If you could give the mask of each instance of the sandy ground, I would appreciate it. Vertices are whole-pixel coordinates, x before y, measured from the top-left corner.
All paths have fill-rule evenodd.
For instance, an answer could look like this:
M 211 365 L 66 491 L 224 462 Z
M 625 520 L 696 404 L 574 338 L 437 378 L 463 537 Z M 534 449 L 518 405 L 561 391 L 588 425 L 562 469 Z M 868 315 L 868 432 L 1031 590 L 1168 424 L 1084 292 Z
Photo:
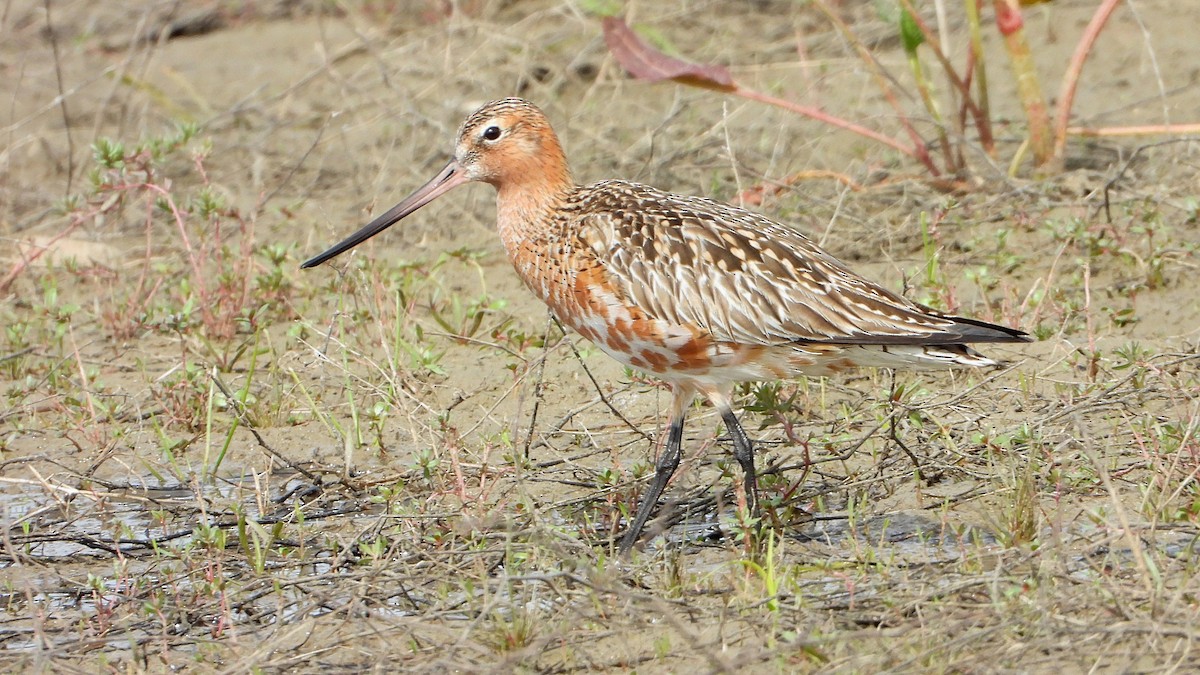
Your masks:
M 606 52 L 594 3 L 541 0 L 308 3 L 12 2 L 0 7 L 0 168 L 0 387 L 0 502 L 5 523 L 0 667 L 6 670 L 357 670 L 574 671 L 1166 671 L 1195 669 L 1200 391 L 1197 380 L 1197 141 L 1179 135 L 1071 140 L 1065 173 L 1035 178 L 1027 160 L 1008 171 L 1025 129 L 999 40 L 988 25 L 988 69 L 998 145 L 994 159 L 975 150 L 955 192 L 882 146 L 775 108 L 694 88 L 632 81 Z M 616 176 L 729 201 L 809 171 L 753 207 L 797 226 L 864 274 L 927 304 L 1028 329 L 1039 342 L 987 350 L 1010 365 L 990 373 L 863 374 L 740 389 L 746 427 L 761 443 L 771 540 L 748 544 L 734 509 L 735 465 L 713 409 L 692 410 L 683 466 L 668 492 L 669 521 L 632 562 L 612 559 L 612 539 L 639 497 L 669 406 L 669 392 L 549 323 L 545 309 L 520 286 L 495 236 L 492 188 L 463 187 L 332 265 L 301 273 L 298 265 L 407 194 L 445 163 L 459 121 L 482 102 L 511 94 L 533 99 L 550 115 L 581 183 Z M 629 2 L 630 18 L 669 51 L 729 66 L 739 81 L 902 137 L 894 110 L 829 21 L 803 2 Z M 1088 128 L 1200 122 L 1200 68 L 1194 34 L 1200 5 L 1141 0 L 1118 9 L 1085 67 L 1073 122 Z M 1095 2 L 1059 0 L 1028 9 L 1028 30 L 1047 92 L 1056 87 Z M 844 2 L 837 9 L 890 72 L 923 134 L 933 130 L 915 98 L 894 28 L 872 8 Z M 949 19 L 958 63 L 967 38 L 956 6 Z

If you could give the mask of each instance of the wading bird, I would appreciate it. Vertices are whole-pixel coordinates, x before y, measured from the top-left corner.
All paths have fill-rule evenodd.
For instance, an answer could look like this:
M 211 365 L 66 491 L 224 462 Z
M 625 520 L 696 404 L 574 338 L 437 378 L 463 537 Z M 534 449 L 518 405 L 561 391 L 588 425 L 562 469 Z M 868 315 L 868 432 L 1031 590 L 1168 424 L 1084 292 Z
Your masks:
M 673 395 L 668 438 L 648 490 L 620 544 L 622 554 L 632 549 L 680 460 L 685 412 L 698 392 L 717 408 L 732 439 L 735 457 L 743 470 L 745 494 L 751 514 L 758 512 L 754 448 L 730 405 L 735 383 L 810 375 L 826 376 L 862 366 L 917 369 L 997 365 L 966 344 L 1028 341 L 1030 336 L 1020 330 L 945 314 L 913 302 L 858 275 L 800 233 L 751 211 L 703 198 L 675 194 L 617 179 L 582 187 L 574 183 L 561 146 L 544 113 L 526 100 L 510 98 L 488 103 L 469 116 L 459 130 L 452 159 L 430 182 L 340 243 L 302 264 L 312 268 L 367 240 L 457 186 L 478 180 L 497 189 L 497 227 L 507 253 L 524 284 L 548 305 L 555 317 L 623 364 L 652 374 L 670 385 Z

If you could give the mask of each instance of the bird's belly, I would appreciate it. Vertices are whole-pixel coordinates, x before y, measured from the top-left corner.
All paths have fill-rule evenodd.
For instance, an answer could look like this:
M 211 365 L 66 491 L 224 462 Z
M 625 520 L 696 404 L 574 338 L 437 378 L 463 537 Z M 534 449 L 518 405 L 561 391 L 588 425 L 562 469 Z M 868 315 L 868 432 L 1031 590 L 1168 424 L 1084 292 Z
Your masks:
M 604 314 L 568 310 L 563 312 L 555 312 L 561 321 L 592 342 L 612 358 L 630 367 L 664 376 L 678 372 L 704 371 L 712 367 L 712 345 L 707 336 L 686 326 L 673 325 L 663 321 L 634 317 L 630 312 L 614 311 Z
M 608 355 L 623 364 L 673 382 L 726 383 L 786 378 L 804 373 L 825 375 L 842 370 L 837 361 L 842 349 L 820 347 L 808 350 L 792 345 L 777 346 L 747 345 L 714 340 L 708 332 L 699 327 L 649 319 L 639 319 L 621 312 L 606 314 L 556 313 L 561 321 L 592 342 Z M 855 367 L 847 362 L 845 368 Z
M 849 345 L 802 343 L 774 345 L 752 345 L 713 341 L 704 337 L 686 338 L 688 328 L 668 325 L 621 331 L 586 323 L 569 325 L 618 362 L 655 375 L 667 381 L 720 384 L 793 378 L 799 376 L 830 376 L 866 367 L 885 367 L 915 370 L 936 370 L 959 366 L 991 366 L 997 363 L 964 346 L 953 345 L 942 347 L 920 346 Z

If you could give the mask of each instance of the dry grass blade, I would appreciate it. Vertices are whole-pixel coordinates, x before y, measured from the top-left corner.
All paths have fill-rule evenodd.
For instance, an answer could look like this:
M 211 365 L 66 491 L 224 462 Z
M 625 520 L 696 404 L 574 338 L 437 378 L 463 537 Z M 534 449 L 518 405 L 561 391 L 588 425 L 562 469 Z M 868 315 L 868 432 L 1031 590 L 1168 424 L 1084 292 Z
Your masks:
M 949 195 L 924 180 L 901 116 L 924 138 L 936 138 L 919 99 L 886 2 L 630 2 L 639 23 L 612 48 L 600 40 L 599 1 L 340 2 L 268 0 L 221 5 L 211 31 L 175 38 L 181 3 L 53 2 L 21 0 L 0 11 L 0 244 L 0 668 L 0 672 L 368 672 L 381 666 L 402 672 L 1200 672 L 1196 630 L 1200 579 L 1200 312 L 1193 280 L 1200 265 L 1200 201 L 1194 137 L 1153 144 L 1110 136 L 1067 144 L 1067 172 L 1051 179 L 1006 181 L 1001 168 Z M 297 262 L 444 161 L 457 118 L 484 98 L 513 94 L 537 101 L 561 130 L 580 179 L 626 178 L 730 202 L 742 195 L 885 286 L 922 302 L 1035 331 L 1039 343 L 992 353 L 1012 366 L 986 373 L 888 375 L 870 370 L 738 389 L 743 426 L 761 445 L 762 524 L 740 516 L 730 440 L 714 408 L 689 409 L 682 464 L 640 555 L 623 563 L 610 555 L 645 485 L 670 408 L 670 394 L 643 373 L 623 369 L 585 340 L 554 328 L 495 243 L 493 200 L 482 191 L 430 208 L 325 275 L 300 274 Z M 1066 133 L 1187 130 L 1166 117 L 1200 110 L 1192 75 L 1200 2 L 1121 2 L 1087 55 Z M 951 97 L 979 90 L 982 62 L 959 71 L 963 87 L 933 75 L 969 55 L 965 12 L 947 1 L 945 25 L 932 22 L 933 0 L 912 1 L 933 100 L 970 143 L 972 111 Z M 1022 5 L 1032 57 L 1043 77 L 1062 72 L 1102 0 Z M 1026 131 L 989 1 L 983 7 L 977 57 L 988 60 L 997 157 L 1015 151 Z M 818 108 L 847 114 L 893 145 L 812 114 Z M 647 70 L 631 76 L 615 70 L 622 50 Z M 875 77 L 887 80 L 900 107 L 889 104 Z M 115 252 L 85 256 L 74 241 Z M 967 145 L 966 162 L 991 160 Z

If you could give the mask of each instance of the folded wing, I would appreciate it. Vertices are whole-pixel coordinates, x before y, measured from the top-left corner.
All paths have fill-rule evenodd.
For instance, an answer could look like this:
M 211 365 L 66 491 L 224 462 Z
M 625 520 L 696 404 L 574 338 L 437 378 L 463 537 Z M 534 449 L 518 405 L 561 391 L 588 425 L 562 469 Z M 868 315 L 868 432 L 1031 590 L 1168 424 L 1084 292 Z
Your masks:
M 675 323 L 700 326 L 718 340 L 742 344 L 773 345 L 792 342 L 893 345 L 943 345 L 976 342 L 1012 342 L 1029 340 L 1024 332 L 988 323 L 946 315 L 915 303 L 857 275 L 797 231 L 778 224 L 758 214 L 707 199 L 668 194 L 649 187 L 622 181 L 605 181 L 588 190 L 588 202 L 602 200 L 604 208 L 589 208 L 579 245 L 590 247 L 628 299 L 651 317 Z

